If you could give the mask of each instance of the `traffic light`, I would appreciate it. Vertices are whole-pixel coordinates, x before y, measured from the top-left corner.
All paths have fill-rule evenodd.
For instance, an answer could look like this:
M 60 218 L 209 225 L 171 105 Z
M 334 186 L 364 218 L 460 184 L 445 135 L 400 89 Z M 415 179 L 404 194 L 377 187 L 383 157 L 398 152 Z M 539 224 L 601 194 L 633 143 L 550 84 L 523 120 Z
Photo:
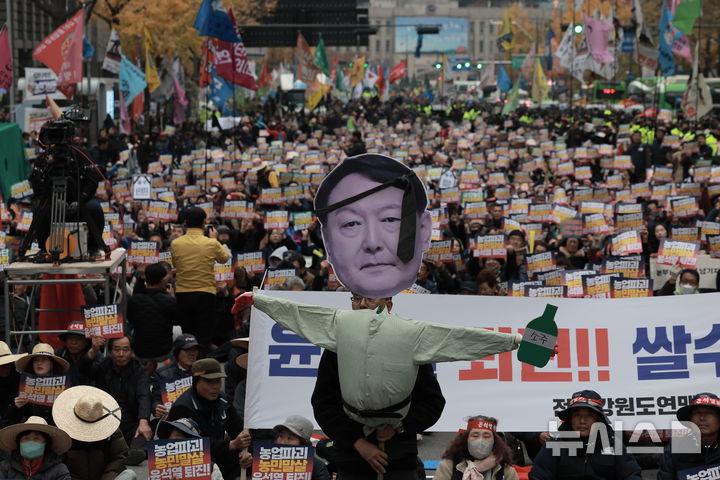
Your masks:
M 469 69 L 471 64 L 469 63 L 471 62 L 465 62 L 464 67 L 467 69 Z
M 578 35 L 583 33 L 584 29 L 583 25 L 576 25 L 575 24 L 574 29 L 575 34 L 579 34 Z
M 347 65 L 350 67 L 354 66 L 353 65 L 353 62 L 351 62 Z
M 462 63 L 457 63 L 455 67 L 457 71 L 458 70 L 461 70 L 463 67 Z
M 475 68 L 479 70 L 483 68 L 483 64 L 481 62 L 477 62 L 475 66 Z
M 368 63 L 366 61 L 363 66 L 365 68 L 367 68 L 368 67 Z
M 434 68 L 438 70 L 440 70 L 442 68 L 442 64 L 440 62 L 436 62 L 438 63 L 435 63 Z

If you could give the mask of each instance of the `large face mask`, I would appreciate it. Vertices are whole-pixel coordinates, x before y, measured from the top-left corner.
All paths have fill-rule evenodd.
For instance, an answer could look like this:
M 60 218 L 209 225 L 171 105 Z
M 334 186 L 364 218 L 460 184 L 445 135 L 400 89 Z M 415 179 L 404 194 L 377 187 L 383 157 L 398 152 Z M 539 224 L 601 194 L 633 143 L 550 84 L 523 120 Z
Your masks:
M 697 293 L 697 289 L 693 285 L 687 284 L 679 284 L 678 288 L 676 289 L 675 294 L 682 295 L 692 294 Z
M 28 440 L 20 443 L 20 453 L 22 457 L 31 460 L 36 459 L 43 456 L 45 448 L 45 444 L 37 441 Z
M 490 441 L 483 439 L 479 439 L 475 440 L 468 440 L 468 450 L 471 455 L 476 459 L 481 460 L 489 456 L 492 451 L 494 445 L 494 441 Z

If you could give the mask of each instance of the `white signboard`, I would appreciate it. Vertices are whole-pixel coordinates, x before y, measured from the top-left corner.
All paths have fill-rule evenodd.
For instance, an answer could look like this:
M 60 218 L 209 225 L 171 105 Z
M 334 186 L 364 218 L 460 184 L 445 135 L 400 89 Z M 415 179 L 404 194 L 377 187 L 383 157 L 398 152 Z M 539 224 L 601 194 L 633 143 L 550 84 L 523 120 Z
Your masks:
M 132 182 L 132 196 L 134 200 L 148 200 L 152 198 L 152 179 L 151 175 L 134 175 Z
M 696 268 L 700 276 L 700 289 L 716 289 L 718 271 L 720 271 L 720 259 L 712 258 L 706 254 L 698 255 Z M 657 265 L 656 258 L 650 258 L 650 271 L 655 290 L 660 290 L 669 278 L 669 274 L 672 267 L 667 265 Z
M 456 432 L 467 416 L 480 414 L 499 418 L 505 431 L 546 431 L 556 412 L 564 408 L 574 392 L 584 389 L 596 390 L 606 401 L 605 408 L 611 419 L 624 422 L 623 430 L 631 430 L 639 422 L 651 422 L 658 428 L 669 428 L 679 407 L 687 404 L 690 395 L 701 392 L 716 392 L 720 373 L 720 319 L 717 306 L 720 301 L 720 293 L 631 299 L 552 299 L 550 303 L 558 306 L 557 314 L 559 355 L 544 368 L 538 369 L 518 361 L 514 351 L 479 360 L 436 364 L 437 376 L 447 402 L 442 417 L 431 430 Z M 292 392 L 293 412 L 314 419 L 310 401 L 322 348 L 307 343 L 295 334 L 284 330 L 259 311 L 253 308 L 245 417 L 248 428 L 271 428 L 287 417 L 287 392 Z M 547 301 L 539 298 L 527 298 L 400 294 L 394 298 L 393 312 L 406 317 L 429 322 L 491 328 L 517 333 L 532 319 L 542 314 Z M 340 308 L 350 308 L 350 293 L 266 291 L 262 293 L 308 304 Z
M 57 90 L 57 76 L 50 68 L 25 68 L 25 78 L 24 101 L 44 100 L 48 94 L 52 99 L 65 99 L 66 97 Z

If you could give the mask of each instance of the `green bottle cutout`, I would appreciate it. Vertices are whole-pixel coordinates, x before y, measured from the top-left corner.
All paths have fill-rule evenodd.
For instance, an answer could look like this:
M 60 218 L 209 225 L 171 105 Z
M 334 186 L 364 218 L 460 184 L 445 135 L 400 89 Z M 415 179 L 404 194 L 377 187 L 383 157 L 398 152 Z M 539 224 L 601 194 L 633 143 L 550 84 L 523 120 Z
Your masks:
M 557 340 L 558 328 L 554 320 L 555 315 L 558 307 L 547 303 L 545 310 L 541 316 L 531 321 L 525 329 L 522 340 L 517 354 L 519 360 L 537 367 L 544 367 L 548 362 L 552 354 Z

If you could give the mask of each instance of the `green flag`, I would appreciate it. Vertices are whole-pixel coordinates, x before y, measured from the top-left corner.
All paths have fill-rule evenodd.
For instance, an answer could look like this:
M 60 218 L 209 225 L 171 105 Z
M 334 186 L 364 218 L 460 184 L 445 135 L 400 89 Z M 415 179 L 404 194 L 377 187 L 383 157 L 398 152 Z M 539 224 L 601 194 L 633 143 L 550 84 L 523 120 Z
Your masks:
M 689 36 L 692 32 L 694 24 L 701 11 L 701 0 L 684 0 L 676 6 L 675 14 L 672 20 L 672 24 L 685 34 Z
M 345 90 L 344 81 L 344 77 L 342 73 L 342 71 L 339 65 L 337 65 L 336 68 L 335 91 L 342 92 Z
M 31 171 L 31 167 L 25 157 L 24 145 L 22 139 L 22 132 L 17 123 L 5 123 L 0 126 L 0 143 L 3 147 L 0 150 L 0 195 L 6 204 L 11 196 L 11 187 L 15 184 L 27 179 Z
M 320 36 L 319 42 L 315 49 L 314 62 L 318 69 L 327 76 L 331 75 L 328 62 L 323 38 Z
M 502 114 L 505 115 L 511 113 L 516 110 L 519 102 L 520 79 L 521 77 L 519 74 L 516 81 L 507 98 L 507 102 L 503 107 Z

